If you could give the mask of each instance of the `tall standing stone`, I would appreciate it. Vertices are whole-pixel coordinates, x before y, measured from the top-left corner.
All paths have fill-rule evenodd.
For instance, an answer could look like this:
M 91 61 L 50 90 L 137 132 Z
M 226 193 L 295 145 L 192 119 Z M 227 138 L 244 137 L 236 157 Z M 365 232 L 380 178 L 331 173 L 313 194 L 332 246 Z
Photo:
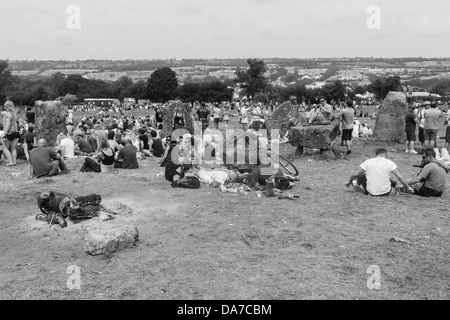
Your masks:
M 407 102 L 405 93 L 401 92 L 389 92 L 378 111 L 376 123 L 373 136 L 374 139 L 382 141 L 399 142 L 403 142 L 405 131 L 405 115 L 407 111 Z
M 35 113 L 36 117 L 35 124 L 35 129 L 36 135 L 38 139 L 43 138 L 48 142 L 48 146 L 54 146 L 56 142 L 57 137 L 59 133 L 64 132 L 66 123 L 65 125 L 67 114 L 67 110 L 63 102 L 59 101 L 35 101 Z
M 282 104 L 271 116 L 266 122 L 266 127 L 269 131 L 273 129 L 279 130 L 280 137 L 283 137 L 290 128 L 291 127 L 302 126 L 306 121 L 301 115 L 298 106 L 295 105 L 288 101 Z
M 174 112 L 177 107 L 181 106 L 184 110 L 184 114 L 186 123 L 185 124 L 185 128 L 190 134 L 194 134 L 194 126 L 190 108 L 189 104 L 184 104 L 180 101 L 171 101 L 163 108 L 163 128 L 162 133 L 166 136 L 171 134 L 173 130 L 173 124 Z

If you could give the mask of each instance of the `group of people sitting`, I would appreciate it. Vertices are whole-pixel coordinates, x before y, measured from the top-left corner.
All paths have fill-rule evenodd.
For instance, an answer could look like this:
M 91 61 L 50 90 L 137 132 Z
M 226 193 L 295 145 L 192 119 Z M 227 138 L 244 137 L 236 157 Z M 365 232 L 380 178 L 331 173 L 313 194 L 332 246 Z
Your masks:
M 86 172 L 96 172 L 107 173 L 112 172 L 116 169 L 139 169 L 138 158 L 142 159 L 148 156 L 162 157 L 165 150 L 163 142 L 156 130 L 150 130 L 150 132 L 145 128 L 139 129 L 139 136 L 135 136 L 133 132 L 126 132 L 124 137 L 118 128 L 109 127 L 105 130 L 86 129 L 82 126 L 79 126 L 74 130 L 67 129 L 58 135 L 56 146 L 53 148 L 47 147 L 47 141 L 44 139 L 38 139 L 36 147 L 32 147 L 29 157 L 30 167 L 30 178 L 50 177 L 55 175 L 69 173 L 64 160 L 73 159 L 79 156 L 86 156 L 81 171 Z
M 359 168 L 350 178 L 347 187 L 353 186 L 367 195 L 378 197 L 390 196 L 394 191 L 397 195 L 400 190 L 424 197 L 441 197 L 446 187 L 447 174 L 449 173 L 448 165 L 450 164 L 450 157 L 447 149 L 442 149 L 440 153 L 439 150 L 427 149 L 422 153 L 422 164 L 419 166 L 423 169 L 414 179 L 405 179 L 399 171 L 397 166 L 393 161 L 388 159 L 388 154 L 387 150 L 383 148 L 376 149 L 376 157 L 368 160 L 361 164 Z M 403 190 L 398 183 L 390 178 L 390 174 L 393 174 L 400 182 L 403 186 Z

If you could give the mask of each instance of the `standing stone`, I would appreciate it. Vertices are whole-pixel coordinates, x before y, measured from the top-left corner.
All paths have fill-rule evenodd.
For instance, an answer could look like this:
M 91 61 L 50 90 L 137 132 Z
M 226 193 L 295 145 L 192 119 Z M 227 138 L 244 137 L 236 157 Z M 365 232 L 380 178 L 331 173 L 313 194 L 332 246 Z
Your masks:
M 67 114 L 67 110 L 63 102 L 59 101 L 35 101 L 35 113 L 36 117 L 35 124 L 35 129 L 36 135 L 38 139 L 42 138 L 46 140 L 49 147 L 53 147 L 55 145 L 58 134 L 65 131 L 66 120 Z
M 376 123 L 373 136 L 374 139 L 382 141 L 397 142 L 403 142 L 405 129 L 405 115 L 407 111 L 407 102 L 405 93 L 401 92 L 389 92 L 378 111 Z
M 293 127 L 302 126 L 306 121 L 301 115 L 298 107 L 290 102 L 289 101 L 282 104 L 271 116 L 266 122 L 266 127 L 269 131 L 273 129 L 278 129 L 279 131 L 280 137 L 283 137 L 290 128 Z
M 194 126 L 191 113 L 190 107 L 188 104 L 184 104 L 180 101 L 171 101 L 163 108 L 163 128 L 162 133 L 166 136 L 171 134 L 173 130 L 173 122 L 174 112 L 177 107 L 181 106 L 184 108 L 185 118 L 186 123 L 184 128 L 189 131 L 190 134 L 194 135 Z

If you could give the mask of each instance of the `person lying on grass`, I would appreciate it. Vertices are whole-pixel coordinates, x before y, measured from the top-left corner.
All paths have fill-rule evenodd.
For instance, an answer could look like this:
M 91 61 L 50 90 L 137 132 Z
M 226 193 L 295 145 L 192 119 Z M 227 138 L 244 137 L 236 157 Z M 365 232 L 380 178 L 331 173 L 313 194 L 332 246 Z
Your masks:
M 248 182 L 248 186 L 256 190 L 265 190 L 268 185 L 271 184 L 271 187 L 281 190 L 287 190 L 292 189 L 295 181 L 299 181 L 301 179 L 299 177 L 290 175 L 283 172 L 282 168 L 278 165 L 274 165 L 273 167 L 264 167 L 262 166 L 252 169 L 252 172 L 247 176 Z M 239 178 L 243 178 L 241 175 Z
M 407 186 L 409 192 L 413 193 L 415 191 L 408 184 L 408 182 L 400 173 L 396 164 L 388 158 L 387 150 L 383 148 L 376 149 L 376 157 L 368 160 L 361 164 L 359 169 L 350 177 L 349 182 L 346 186 L 349 187 L 357 180 L 356 186 L 363 188 L 364 194 L 378 197 L 383 196 L 390 196 L 392 189 L 397 187 L 397 183 L 390 178 L 391 173 L 405 186 Z

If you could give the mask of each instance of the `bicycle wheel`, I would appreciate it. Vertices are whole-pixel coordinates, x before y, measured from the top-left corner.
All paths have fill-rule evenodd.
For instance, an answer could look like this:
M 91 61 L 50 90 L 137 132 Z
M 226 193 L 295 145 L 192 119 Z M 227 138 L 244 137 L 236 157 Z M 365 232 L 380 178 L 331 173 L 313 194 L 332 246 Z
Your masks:
M 290 161 L 283 157 L 284 156 L 279 155 L 279 163 L 282 168 L 290 174 L 296 176 L 300 175 L 299 174 L 298 170 Z

